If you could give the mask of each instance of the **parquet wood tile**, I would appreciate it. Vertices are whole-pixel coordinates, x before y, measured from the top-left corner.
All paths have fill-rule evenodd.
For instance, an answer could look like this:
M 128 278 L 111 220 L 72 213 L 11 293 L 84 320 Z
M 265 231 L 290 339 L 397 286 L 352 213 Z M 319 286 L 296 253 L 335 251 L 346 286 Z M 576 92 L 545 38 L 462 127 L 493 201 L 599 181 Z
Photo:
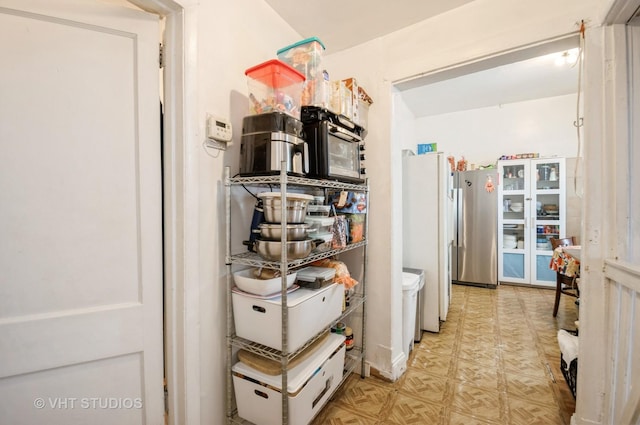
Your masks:
M 378 422 L 378 418 L 374 416 L 370 416 L 364 413 L 351 410 L 350 408 L 341 406 L 340 404 L 334 403 L 329 403 L 323 410 L 319 416 L 315 418 L 311 425 L 370 425 Z
M 499 359 L 499 351 L 492 345 L 483 345 L 479 346 L 460 346 L 458 353 L 458 358 L 476 361 L 484 364 L 491 365 L 495 368 L 497 367 Z
M 562 297 L 557 318 L 552 317 L 554 291 L 546 289 L 501 285 L 495 290 L 454 284 L 448 319 L 441 326 L 440 333 L 424 332 L 420 343 L 416 344 L 407 364 L 407 369 L 397 382 L 389 382 L 373 377 L 362 379 L 357 375 L 351 376 L 314 421 L 313 425 L 502 425 L 569 425 L 576 404 L 560 371 L 557 333 L 559 329 L 574 329 L 577 318 L 577 307 L 570 297 Z
M 390 385 L 384 385 L 383 381 L 374 378 L 363 380 L 352 385 L 343 392 L 338 400 L 338 404 L 351 410 L 373 417 L 379 417 L 387 407 L 396 391 L 394 387 Z
M 382 422 L 386 424 L 411 425 L 439 424 L 444 407 L 442 403 L 435 403 L 407 395 L 403 393 L 399 393 L 394 405 L 391 410 L 386 422 Z
M 509 407 L 510 421 L 510 425 L 563 425 L 564 423 L 559 411 L 555 406 L 543 406 L 525 399 L 510 398 Z
M 533 357 L 537 356 L 537 342 L 532 338 L 530 339 L 526 338 L 522 339 L 518 337 L 514 338 L 506 337 L 502 337 L 499 346 L 502 351 L 515 354 L 518 358 L 523 356 L 526 357 Z M 557 344 L 557 340 L 555 343 Z
M 447 357 L 437 353 L 420 350 L 415 352 L 413 357 L 409 363 L 409 367 L 411 367 L 425 370 L 432 374 L 440 376 L 449 376 L 452 358 L 450 353 Z
M 410 368 L 406 373 L 406 377 L 403 385 L 399 388 L 399 392 L 422 399 L 438 403 L 443 402 L 449 382 L 449 378 L 441 376 L 435 375 L 421 369 Z
M 501 421 L 502 413 L 500 397 L 505 396 L 494 390 L 490 390 L 469 385 L 465 383 L 458 383 L 454 390 L 454 394 L 452 400 L 452 411 L 460 412 L 469 415 L 482 419 L 494 421 Z
M 547 377 L 542 378 L 525 375 L 518 373 L 506 372 L 507 391 L 510 401 L 512 397 L 528 400 L 533 403 L 542 404 L 549 407 L 558 407 L 553 393 L 552 384 Z
M 475 417 L 471 415 L 467 415 L 463 413 L 457 412 L 452 412 L 449 421 L 449 425 L 499 425 L 502 423 L 499 421 L 492 421 Z
M 485 364 L 465 359 L 459 359 L 457 363 L 457 369 L 455 375 L 455 379 L 474 386 L 494 390 L 498 390 L 498 372 L 493 361 L 488 364 Z

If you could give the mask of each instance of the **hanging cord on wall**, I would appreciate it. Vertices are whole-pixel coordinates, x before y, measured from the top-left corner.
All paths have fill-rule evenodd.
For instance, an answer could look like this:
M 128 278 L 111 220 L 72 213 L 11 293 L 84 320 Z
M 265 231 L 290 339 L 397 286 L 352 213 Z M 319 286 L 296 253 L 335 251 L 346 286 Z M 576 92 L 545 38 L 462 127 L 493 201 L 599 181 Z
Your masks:
M 576 119 L 573 124 L 576 128 L 577 136 L 577 156 L 576 160 L 573 181 L 574 179 L 574 191 L 579 198 L 582 198 L 582 193 L 579 193 L 577 181 L 579 166 L 582 154 L 581 149 L 582 142 L 581 137 L 581 130 L 584 124 L 581 115 L 581 109 L 582 75 L 584 58 L 585 36 L 585 24 L 583 19 L 580 24 L 579 50 L 576 62 L 573 66 L 578 65 L 578 84 L 577 91 L 576 114 Z
M 212 155 L 208 150 L 209 146 L 207 146 L 206 141 L 205 139 L 202 144 L 204 150 L 206 154 L 213 158 L 218 158 L 220 154 L 220 150 L 216 155 Z

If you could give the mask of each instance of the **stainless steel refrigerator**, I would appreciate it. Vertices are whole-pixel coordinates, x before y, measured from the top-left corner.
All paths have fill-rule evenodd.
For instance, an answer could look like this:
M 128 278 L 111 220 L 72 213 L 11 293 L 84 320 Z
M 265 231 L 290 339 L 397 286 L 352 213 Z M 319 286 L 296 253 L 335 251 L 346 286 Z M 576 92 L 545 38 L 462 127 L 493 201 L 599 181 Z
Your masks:
M 452 254 L 452 281 L 456 283 L 477 285 L 496 289 L 498 282 L 497 253 L 497 170 L 491 169 L 459 172 L 454 173 L 454 234 Z

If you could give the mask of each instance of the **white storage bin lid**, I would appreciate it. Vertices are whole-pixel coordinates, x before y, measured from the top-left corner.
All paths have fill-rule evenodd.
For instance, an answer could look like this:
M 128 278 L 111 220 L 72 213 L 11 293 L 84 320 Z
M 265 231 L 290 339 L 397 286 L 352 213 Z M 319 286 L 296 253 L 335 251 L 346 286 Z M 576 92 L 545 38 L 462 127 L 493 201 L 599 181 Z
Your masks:
M 288 294 L 287 299 L 287 307 L 291 308 L 321 293 L 329 290 L 334 285 L 338 283 L 334 283 L 326 286 L 322 288 L 315 290 L 308 289 L 304 288 L 297 289 L 297 290 Z M 282 305 L 282 296 L 261 300 L 261 302 L 269 303 L 275 305 Z M 234 295 L 245 296 L 244 294 L 234 293 Z
M 288 371 L 288 376 L 287 387 L 288 393 L 296 393 L 315 373 L 325 362 L 330 356 L 335 351 L 344 343 L 345 339 L 344 335 L 330 333 L 327 337 L 325 342 L 321 345 L 308 357 L 293 368 Z M 238 362 L 232 367 L 232 371 L 254 379 L 260 382 L 281 390 L 282 383 L 282 379 L 281 375 L 268 375 L 253 368 L 242 362 Z

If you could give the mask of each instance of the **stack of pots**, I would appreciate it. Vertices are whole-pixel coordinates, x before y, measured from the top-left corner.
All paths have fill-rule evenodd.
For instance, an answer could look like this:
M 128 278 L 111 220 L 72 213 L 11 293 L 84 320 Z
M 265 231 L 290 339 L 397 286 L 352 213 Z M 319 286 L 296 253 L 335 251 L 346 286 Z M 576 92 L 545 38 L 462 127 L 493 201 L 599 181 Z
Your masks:
M 265 222 L 260 224 L 258 230 L 259 236 L 255 241 L 255 251 L 264 259 L 270 261 L 280 261 L 282 257 L 282 244 L 285 239 L 287 260 L 293 260 L 307 257 L 315 247 L 315 241 L 308 237 L 309 225 L 304 223 L 307 212 L 307 206 L 314 198 L 310 195 L 294 193 L 286 193 L 286 235 L 282 235 L 282 196 L 280 192 L 264 192 L 257 195 L 263 203 Z

